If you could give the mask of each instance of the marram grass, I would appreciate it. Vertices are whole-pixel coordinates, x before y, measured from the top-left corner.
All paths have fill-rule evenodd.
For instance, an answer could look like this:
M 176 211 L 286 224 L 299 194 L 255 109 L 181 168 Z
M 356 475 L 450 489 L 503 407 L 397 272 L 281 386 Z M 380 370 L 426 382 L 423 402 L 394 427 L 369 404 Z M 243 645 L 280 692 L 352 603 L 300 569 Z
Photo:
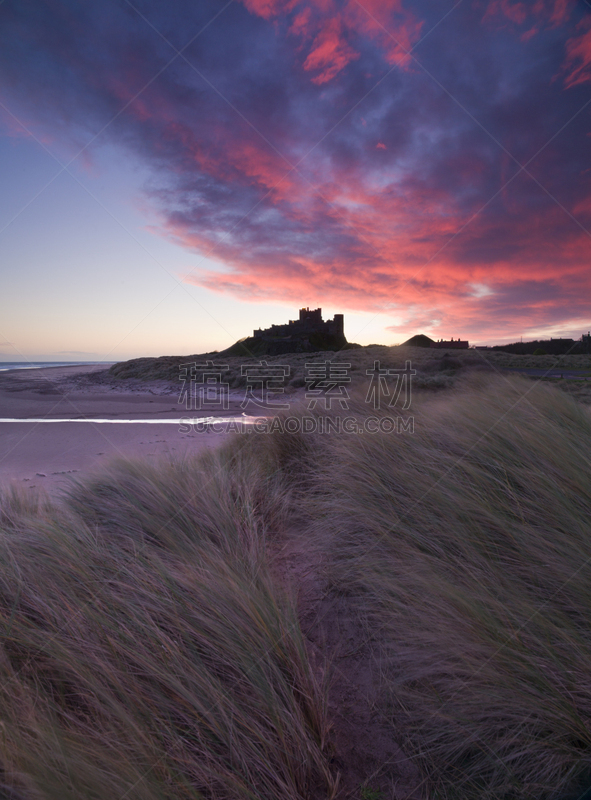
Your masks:
M 420 769 L 423 797 L 435 800 L 563 800 L 591 782 L 591 423 L 590 412 L 550 385 L 481 374 L 457 382 L 452 391 L 416 398 L 410 411 L 415 417 L 415 434 L 245 435 L 203 458 L 151 466 L 124 461 L 74 487 L 65 505 L 9 491 L 0 499 L 0 795 L 19 800 L 97 799 L 314 800 L 346 797 L 331 766 L 327 691 L 309 662 L 293 599 L 269 570 L 269 537 L 287 536 L 293 518 L 325 554 L 333 592 L 345 594 L 375 644 L 381 678 L 372 709 Z M 362 399 L 351 413 L 365 413 Z
M 319 451 L 315 497 L 310 500 L 318 534 L 326 537 L 333 560 L 333 579 L 339 589 L 355 594 L 361 618 L 369 620 L 368 632 L 380 646 L 382 682 L 379 705 L 392 730 L 421 768 L 428 797 L 460 800 L 575 797 L 577 785 L 591 786 L 591 417 L 588 411 L 554 388 L 524 380 L 473 376 L 450 393 L 416 405 L 414 435 L 332 436 Z
M 273 800 L 332 796 L 333 783 L 323 750 L 326 727 L 322 692 L 311 672 L 293 604 L 275 585 L 266 566 L 264 547 L 267 521 L 257 508 L 261 503 L 252 487 L 265 485 L 267 511 L 272 512 L 273 483 L 244 457 L 232 464 L 222 455 L 155 467 L 131 463 L 114 464 L 109 472 L 75 487 L 66 510 L 24 499 L 16 493 L 3 496 L 0 541 L 0 720 L 1 796 L 55 800 L 139 798 L 240 798 Z

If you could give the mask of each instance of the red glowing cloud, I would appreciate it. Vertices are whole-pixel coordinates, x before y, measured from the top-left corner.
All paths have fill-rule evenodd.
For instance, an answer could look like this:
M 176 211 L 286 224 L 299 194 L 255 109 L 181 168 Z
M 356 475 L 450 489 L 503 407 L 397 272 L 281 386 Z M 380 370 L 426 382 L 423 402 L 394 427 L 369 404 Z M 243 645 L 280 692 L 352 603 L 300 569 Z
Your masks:
M 231 4 L 221 15 L 214 0 L 182 4 L 177 22 L 156 4 L 147 3 L 152 25 L 184 52 L 181 59 L 140 17 L 114 7 L 112 20 L 105 22 L 94 4 L 81 4 L 52 18 L 53 9 L 67 0 L 54 0 L 31 15 L 10 1 L 0 5 L 0 88 L 6 103 L 37 117 L 50 135 L 68 128 L 103 134 L 133 150 L 151 172 L 149 195 L 161 217 L 160 232 L 190 251 L 219 262 L 219 270 L 196 270 L 183 279 L 244 300 L 330 305 L 388 315 L 393 333 L 415 326 L 472 337 L 483 328 L 495 337 L 558 324 L 588 315 L 591 196 L 587 167 L 591 108 L 586 106 L 591 69 L 591 24 L 571 0 L 481 0 L 452 7 L 423 3 L 426 19 L 418 19 L 416 5 L 400 0 L 253 0 Z M 30 54 L 24 59 L 19 42 L 26 35 Z M 96 31 L 96 37 L 80 37 L 80 30 Z
M 591 80 L 591 20 L 588 19 L 581 22 L 579 26 L 580 34 L 570 39 L 567 43 L 566 47 L 567 55 L 564 67 L 565 71 L 569 72 L 565 82 L 567 87 L 571 87 Z
M 565 23 L 569 19 L 576 4 L 576 0 L 535 0 L 535 2 L 522 2 L 514 0 L 489 0 L 484 19 L 494 24 L 503 23 L 515 29 L 522 28 L 520 38 L 522 42 L 527 42 L 535 36 L 542 30 L 555 28 Z
M 331 19 L 322 28 L 314 40 L 310 51 L 303 65 L 304 70 L 316 73 L 312 79 L 313 83 L 320 85 L 329 81 L 333 78 L 348 64 L 359 57 L 358 53 L 347 43 L 343 36 L 342 23 L 337 19 Z
M 313 73 L 311 80 L 318 85 L 331 81 L 349 64 L 360 57 L 351 41 L 362 35 L 368 37 L 381 48 L 388 63 L 402 65 L 408 64 L 408 54 L 419 37 L 423 23 L 402 6 L 402 0 L 366 0 L 363 4 L 350 0 L 342 4 L 334 0 L 313 0 L 304 4 L 299 0 L 284 2 L 280 0 L 243 0 L 248 10 L 268 20 L 290 17 L 289 33 L 298 39 L 300 51 L 305 54 L 302 64 L 303 70 Z

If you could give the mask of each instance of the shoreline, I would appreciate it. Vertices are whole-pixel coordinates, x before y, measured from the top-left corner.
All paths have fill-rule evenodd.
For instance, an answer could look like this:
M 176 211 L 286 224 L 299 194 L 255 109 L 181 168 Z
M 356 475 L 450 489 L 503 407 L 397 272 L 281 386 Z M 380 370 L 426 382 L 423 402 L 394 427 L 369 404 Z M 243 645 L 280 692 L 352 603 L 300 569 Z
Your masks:
M 226 433 L 212 430 L 184 433 L 180 429 L 180 419 L 195 415 L 177 402 L 179 389 L 174 385 L 151 382 L 147 384 L 123 382 L 119 385 L 107 376 L 108 365 L 94 364 L 5 370 L 0 373 L 0 489 L 11 486 L 42 489 L 54 494 L 66 490 L 74 477 L 82 477 L 101 469 L 113 459 L 137 458 L 148 462 L 162 458 L 182 458 L 219 445 L 228 438 Z M 234 416 L 244 419 L 239 403 L 231 397 L 230 408 L 222 411 L 223 417 Z M 207 411 L 209 417 L 218 416 Z
M 125 379 L 112 378 L 106 364 L 86 364 L 6 370 L 0 372 L 0 489 L 9 485 L 46 489 L 52 493 L 66 488 L 73 472 L 82 476 L 104 468 L 111 459 L 131 458 L 149 461 L 160 458 L 182 458 L 219 445 L 232 434 L 206 422 L 230 420 L 248 424 L 264 415 L 255 404 L 243 408 L 244 388 L 229 390 L 225 408 L 192 409 L 179 402 L 182 385 L 180 381 Z M 421 364 L 419 355 L 412 353 L 413 362 L 421 370 L 416 388 L 431 392 L 452 385 L 454 378 L 430 372 L 428 363 Z M 570 388 L 565 384 L 565 390 L 587 402 L 589 376 L 577 375 Z M 296 403 L 304 393 L 302 381 L 295 386 L 289 386 L 282 399 Z M 349 388 L 359 391 L 366 366 L 360 362 L 354 373 L 356 383 Z M 196 423 L 189 432 L 181 427 L 187 419 Z M 351 350 L 346 356 L 352 361 L 363 354 Z M 506 364 L 502 370 L 507 376 L 516 372 Z M 521 370 L 526 374 L 538 370 L 524 365 Z M 564 368 L 563 373 L 570 376 L 576 370 Z
M 116 363 L 111 361 L 101 362 L 34 362 L 21 361 L 23 362 L 0 362 L 0 372 L 18 372 L 22 370 L 68 369 L 69 368 L 92 367 L 96 366 L 104 369 L 108 369 Z M 4 366 L 4 364 L 9 364 L 12 366 Z

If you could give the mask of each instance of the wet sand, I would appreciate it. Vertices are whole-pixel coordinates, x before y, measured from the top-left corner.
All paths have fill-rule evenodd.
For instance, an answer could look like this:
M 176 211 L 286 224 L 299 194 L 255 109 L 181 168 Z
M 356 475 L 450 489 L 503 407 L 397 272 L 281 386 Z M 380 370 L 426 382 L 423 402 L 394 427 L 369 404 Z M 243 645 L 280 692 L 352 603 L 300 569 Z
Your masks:
M 23 419 L 23 422 L 0 422 L 0 487 L 12 483 L 27 487 L 42 487 L 53 494 L 66 487 L 72 478 L 82 477 L 117 457 L 135 457 L 150 460 L 163 456 L 181 456 L 219 445 L 228 435 L 211 431 L 183 433 L 177 424 L 99 424 L 92 422 L 25 422 L 31 418 L 43 420 L 86 419 L 142 420 L 161 419 L 174 420 L 189 416 L 216 416 L 215 412 L 188 411 L 178 400 L 179 386 L 164 383 L 138 384 L 127 382 L 120 384 L 109 379 L 104 365 L 94 366 L 75 366 L 7 371 L 0 373 L 0 419 Z M 240 400 L 231 398 L 229 410 L 218 413 L 225 416 L 241 416 Z

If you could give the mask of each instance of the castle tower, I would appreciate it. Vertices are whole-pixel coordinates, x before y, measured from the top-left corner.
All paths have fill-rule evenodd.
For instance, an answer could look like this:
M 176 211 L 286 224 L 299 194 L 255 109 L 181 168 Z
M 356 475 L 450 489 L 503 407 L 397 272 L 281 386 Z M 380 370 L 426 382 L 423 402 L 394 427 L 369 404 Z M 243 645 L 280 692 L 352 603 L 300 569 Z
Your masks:
M 300 309 L 299 314 L 299 318 L 300 322 L 309 322 L 318 324 L 322 322 L 322 312 L 321 308 L 316 309 L 312 310 L 307 307 Z

